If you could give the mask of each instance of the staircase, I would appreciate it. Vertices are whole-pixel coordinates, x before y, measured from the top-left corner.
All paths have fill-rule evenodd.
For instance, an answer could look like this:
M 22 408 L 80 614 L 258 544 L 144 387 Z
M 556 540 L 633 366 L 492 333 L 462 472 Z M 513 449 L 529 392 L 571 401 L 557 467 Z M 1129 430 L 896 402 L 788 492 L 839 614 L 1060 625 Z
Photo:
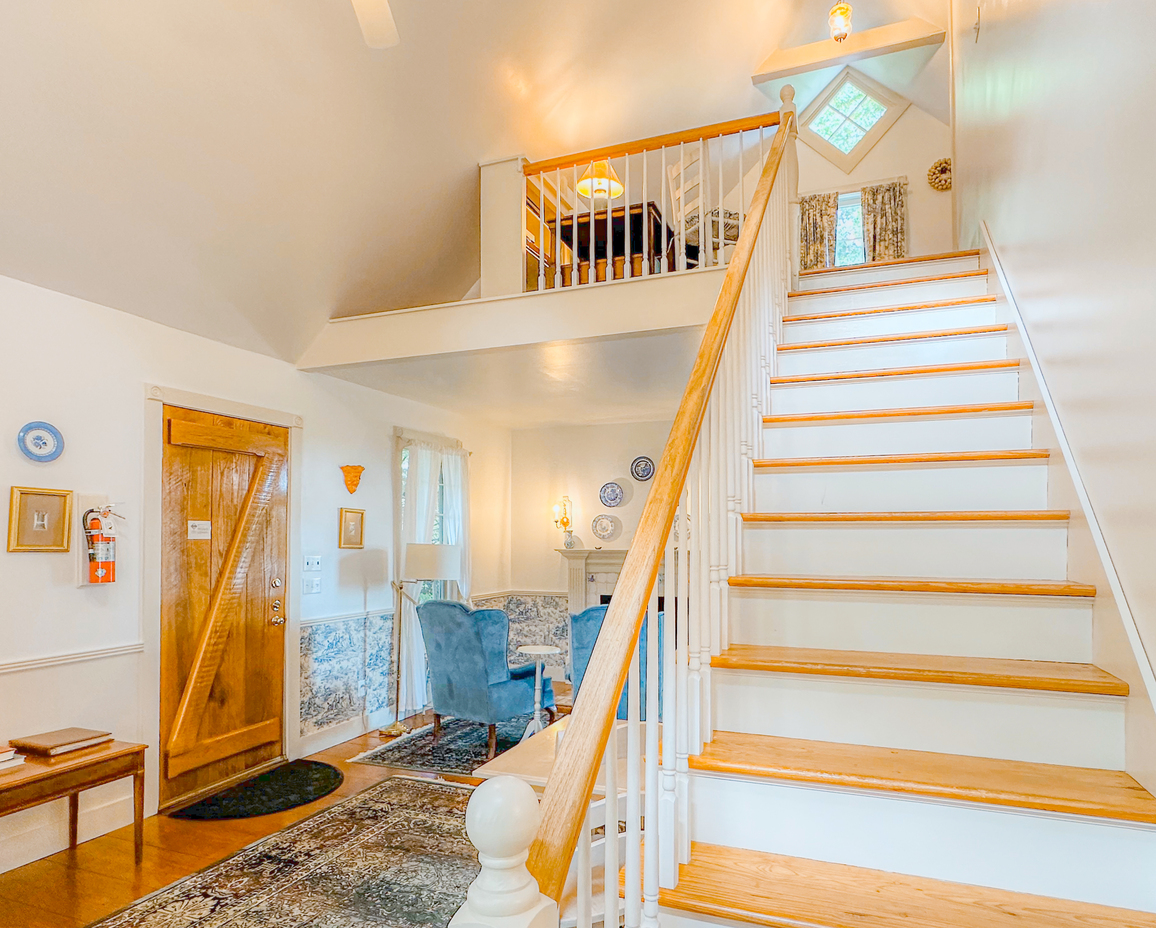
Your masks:
M 975 252 L 806 275 L 789 300 L 755 475 L 754 511 L 741 513 L 740 575 L 730 577 L 721 647 L 708 668 L 713 739 L 689 763 L 691 862 L 681 866 L 677 888 L 661 891 L 662 923 L 712 917 L 775 926 L 1156 926 L 1156 864 L 1156 798 L 1124 771 L 1127 683 L 1092 664 L 1094 588 L 1067 576 L 1069 513 L 1049 508 L 1049 449 L 1033 444 L 1033 403 L 1021 399 L 1020 379 L 1032 373 L 1008 352 L 1011 333 Z

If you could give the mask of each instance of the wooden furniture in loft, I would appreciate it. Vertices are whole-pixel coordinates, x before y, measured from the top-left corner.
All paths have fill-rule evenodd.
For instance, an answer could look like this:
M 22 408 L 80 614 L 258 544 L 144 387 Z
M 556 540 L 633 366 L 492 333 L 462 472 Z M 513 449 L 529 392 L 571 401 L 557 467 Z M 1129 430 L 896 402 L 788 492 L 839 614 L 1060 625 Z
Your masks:
M 140 864 L 143 852 L 144 789 L 144 757 L 146 745 L 114 741 L 105 744 L 52 757 L 27 756 L 24 765 L 0 773 L 0 816 L 19 811 L 48 802 L 67 797 L 69 801 L 69 847 L 76 848 L 78 840 L 79 792 L 131 776 L 134 782 L 134 833 L 135 861 Z

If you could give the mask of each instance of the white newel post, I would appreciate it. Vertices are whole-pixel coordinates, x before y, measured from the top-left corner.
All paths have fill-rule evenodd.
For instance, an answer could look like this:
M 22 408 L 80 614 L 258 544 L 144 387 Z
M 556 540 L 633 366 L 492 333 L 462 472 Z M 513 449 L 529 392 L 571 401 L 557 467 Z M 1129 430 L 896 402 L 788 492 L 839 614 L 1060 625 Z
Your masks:
M 796 143 L 797 133 L 797 111 L 794 101 L 795 93 L 794 86 L 787 84 L 780 91 L 781 104 L 780 113 L 781 121 L 790 113 L 796 116 L 791 128 L 791 136 L 784 152 L 782 167 L 785 171 L 789 209 L 789 220 L 790 290 L 798 290 L 800 259 L 799 245 L 800 239 L 800 211 L 798 189 L 798 167 Z M 776 338 L 781 336 L 781 332 L 776 332 Z
M 560 922 L 557 903 L 540 892 L 537 882 L 526 867 L 529 848 L 538 827 L 540 816 L 538 801 L 533 788 L 523 780 L 508 776 L 491 778 L 476 788 L 468 803 L 466 815 L 466 830 L 471 841 L 478 850 L 481 871 L 468 890 L 466 901 L 450 921 L 451 928 L 557 928 Z

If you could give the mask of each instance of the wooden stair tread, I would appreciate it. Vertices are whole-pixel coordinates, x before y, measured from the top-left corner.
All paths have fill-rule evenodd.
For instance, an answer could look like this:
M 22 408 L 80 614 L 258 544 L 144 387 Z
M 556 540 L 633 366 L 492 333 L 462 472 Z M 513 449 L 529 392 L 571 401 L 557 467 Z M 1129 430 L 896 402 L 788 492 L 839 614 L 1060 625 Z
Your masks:
M 1038 596 L 1093 597 L 1097 594 L 1094 586 L 1070 581 L 1007 581 L 904 578 L 778 576 L 739 575 L 730 577 L 728 582 L 731 587 L 757 589 L 780 589 L 933 593 L 996 595 L 1029 595 Z
M 1156 824 L 1156 798 L 1125 771 L 1070 766 L 790 738 L 718 730 L 701 755 L 689 758 L 691 769 L 819 783 L 845 787 L 873 789 L 1040 810 Z
M 1013 511 L 891 511 L 869 512 L 763 512 L 741 513 L 743 523 L 763 524 L 770 523 L 869 523 L 976 522 L 1036 522 L 1069 521 L 1070 510 L 1017 510 Z
M 1126 682 L 1092 664 L 968 657 L 734 644 L 710 660 L 711 668 L 925 682 L 1118 696 L 1127 696 L 1129 689 Z
M 999 359 L 987 361 L 877 369 L 873 370 L 830 372 L 814 374 L 778 376 L 770 378 L 770 384 L 777 385 L 824 382 L 826 381 L 864 379 L 883 377 L 910 376 L 918 376 L 948 373 L 962 373 L 1019 368 L 1021 364 L 1020 359 Z
M 970 279 L 987 276 L 987 270 L 981 270 L 957 272 L 945 274 L 866 283 L 829 288 L 803 291 L 792 291 L 787 294 L 789 298 L 805 297 L 855 291 L 870 290 L 888 287 L 945 281 Z
M 753 462 L 753 467 L 763 469 L 801 467 L 844 467 L 886 465 L 959 463 L 977 463 L 1007 461 L 1042 460 L 1049 458 L 1050 452 L 1046 449 L 1024 449 L 1019 450 L 920 453 L 883 455 L 812 457 L 769 459 L 758 459 Z
M 899 333 L 856 338 L 803 343 L 781 344 L 777 346 L 778 352 L 849 347 L 911 341 L 960 337 L 980 335 L 1006 333 L 1009 328 L 1008 324 L 997 324 L 942 330 L 927 331 L 911 333 Z
M 981 295 L 970 297 L 894 305 L 890 306 L 822 313 L 785 315 L 782 320 L 784 324 L 799 323 L 884 314 L 987 304 L 997 302 L 998 298 L 994 295 Z
M 940 260 L 948 260 L 974 257 L 978 257 L 980 253 L 978 249 L 973 249 L 891 259 L 880 261 L 833 267 L 816 268 L 800 271 L 799 276 L 806 277 L 844 272 L 870 270 L 880 268 L 923 263 Z
M 659 905 L 674 909 L 777 928 L 1018 928 L 1156 928 L 1155 914 L 869 869 L 847 865 L 693 842 L 690 863 L 680 866 L 678 887 L 660 890 Z
M 993 402 L 991 403 L 874 409 L 833 412 L 768 415 L 763 417 L 763 424 L 769 426 L 816 422 L 832 422 L 848 420 L 959 416 L 1005 413 L 1030 412 L 1034 410 L 1034 403 L 1030 401 Z

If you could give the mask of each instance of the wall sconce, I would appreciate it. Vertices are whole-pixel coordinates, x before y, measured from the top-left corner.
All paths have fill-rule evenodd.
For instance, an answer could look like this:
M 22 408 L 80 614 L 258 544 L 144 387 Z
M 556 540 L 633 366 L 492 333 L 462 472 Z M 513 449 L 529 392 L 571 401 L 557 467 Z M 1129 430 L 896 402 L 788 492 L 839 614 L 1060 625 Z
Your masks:
M 563 496 L 560 502 L 553 506 L 554 522 L 555 526 L 564 532 L 564 547 L 568 549 L 573 548 L 574 542 L 572 529 L 571 502 L 567 496 Z
M 829 13 L 829 25 L 831 38 L 837 42 L 843 42 L 852 31 L 852 7 L 850 3 L 844 2 L 838 2 L 831 9 Z
M 617 198 L 623 194 L 625 188 L 608 160 L 603 160 L 591 163 L 578 181 L 577 188 L 578 194 L 588 199 L 603 199 L 612 200 Z

